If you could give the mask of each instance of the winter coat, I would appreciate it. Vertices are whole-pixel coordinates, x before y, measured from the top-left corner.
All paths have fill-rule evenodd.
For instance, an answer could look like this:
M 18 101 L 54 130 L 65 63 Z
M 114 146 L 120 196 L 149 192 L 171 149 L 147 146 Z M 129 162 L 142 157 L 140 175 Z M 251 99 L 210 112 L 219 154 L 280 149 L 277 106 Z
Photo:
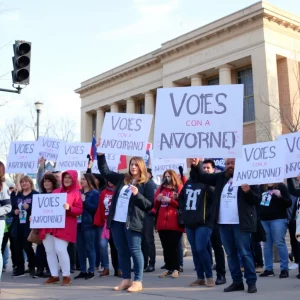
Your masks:
M 100 227 L 104 226 L 104 224 L 108 217 L 112 199 L 114 192 L 114 190 L 106 188 L 101 192 L 100 196 L 97 210 L 95 214 L 94 223 L 95 226 L 99 226 Z

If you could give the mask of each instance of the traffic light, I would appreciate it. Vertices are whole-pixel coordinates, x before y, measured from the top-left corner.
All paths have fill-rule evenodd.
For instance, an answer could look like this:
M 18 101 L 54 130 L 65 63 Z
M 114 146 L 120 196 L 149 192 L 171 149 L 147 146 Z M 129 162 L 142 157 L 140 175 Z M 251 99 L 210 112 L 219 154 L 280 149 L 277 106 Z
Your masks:
M 12 72 L 12 79 L 13 83 L 28 85 L 29 83 L 30 74 L 31 52 L 31 42 L 28 42 L 19 40 L 14 42 L 16 43 L 13 45 L 14 53 L 14 57 L 12 58 L 13 62 L 13 66 L 14 70 Z

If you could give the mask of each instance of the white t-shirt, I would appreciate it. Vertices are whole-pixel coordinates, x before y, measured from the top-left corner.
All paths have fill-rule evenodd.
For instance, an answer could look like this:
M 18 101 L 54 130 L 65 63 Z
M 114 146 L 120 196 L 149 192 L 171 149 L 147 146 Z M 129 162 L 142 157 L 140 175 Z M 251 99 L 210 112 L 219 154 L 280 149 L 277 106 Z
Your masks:
M 132 192 L 129 185 L 124 185 L 119 194 L 116 206 L 115 214 L 113 220 L 116 221 L 122 222 L 126 222 L 128 211 L 129 201 L 132 194 Z
M 238 187 L 236 186 L 232 186 L 232 177 L 225 185 L 221 194 L 220 205 L 218 221 L 218 224 L 239 224 L 239 218 L 237 201 L 237 197 Z

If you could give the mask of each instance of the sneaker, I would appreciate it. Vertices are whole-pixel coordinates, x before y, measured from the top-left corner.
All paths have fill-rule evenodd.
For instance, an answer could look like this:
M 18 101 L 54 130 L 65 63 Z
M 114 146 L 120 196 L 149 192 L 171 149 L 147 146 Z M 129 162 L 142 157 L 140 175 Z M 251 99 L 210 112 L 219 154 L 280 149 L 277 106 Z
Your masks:
M 81 279 L 86 278 L 87 274 L 86 272 L 81 272 L 75 277 L 73 278 L 76 279 L 80 279 L 83 278 Z
M 109 269 L 102 269 L 104 270 L 100 272 L 100 277 L 104 277 L 109 275 Z
M 137 292 L 142 291 L 143 287 L 142 286 L 142 282 L 138 281 L 133 281 L 132 285 L 126 290 L 129 292 Z
M 119 285 L 113 288 L 114 291 L 118 291 L 127 290 L 130 286 L 131 288 L 132 283 L 131 279 L 123 279 Z
M 193 282 L 188 285 L 191 286 L 191 287 L 194 286 L 205 286 L 205 279 L 198 279 Z
M 272 271 L 266 270 L 264 272 L 259 275 L 259 277 L 274 277 L 275 276 L 275 272 L 274 274 L 273 269 Z
M 282 270 L 279 276 L 279 278 L 288 278 L 289 276 L 289 272 L 286 270 Z
M 183 266 L 180 266 L 179 271 L 179 272 L 183 273 Z
M 71 280 L 70 276 L 63 276 L 62 286 L 67 286 L 71 284 Z
M 261 266 L 257 266 L 255 269 L 256 273 L 259 273 L 257 274 L 262 273 L 263 273 L 263 267 Z
M 45 285 L 52 284 L 58 284 L 60 280 L 58 276 L 52 276 L 46 280 L 43 284 Z
M 180 273 L 178 272 L 180 271 L 174 270 L 171 275 L 172 278 L 178 278 Z
M 217 278 L 215 282 L 216 285 L 221 285 L 226 283 L 226 279 L 224 275 L 217 275 Z
M 257 291 L 256 285 L 254 282 L 253 284 L 249 284 L 248 287 L 248 293 L 256 293 Z
M 166 269 L 166 265 L 165 264 L 160 268 L 162 269 Z
M 215 282 L 213 278 L 207 278 L 206 285 L 207 287 L 211 287 L 215 286 Z
M 21 277 L 25 276 L 25 272 L 16 272 L 12 274 L 12 277 Z
M 85 277 L 85 280 L 93 279 L 94 277 L 94 273 L 90 272 L 88 272 Z
M 36 278 L 36 272 L 35 268 L 30 268 L 30 275 L 32 278 Z
M 293 270 L 298 269 L 298 264 L 296 263 L 293 263 L 289 264 L 288 268 L 289 270 Z
M 165 271 L 160 275 L 159 274 L 159 278 L 164 278 L 171 275 L 172 273 L 172 271 L 167 271 L 169 270 Z
M 244 286 L 243 282 L 233 282 L 230 286 L 224 289 L 224 292 L 229 292 L 240 291 L 244 291 Z

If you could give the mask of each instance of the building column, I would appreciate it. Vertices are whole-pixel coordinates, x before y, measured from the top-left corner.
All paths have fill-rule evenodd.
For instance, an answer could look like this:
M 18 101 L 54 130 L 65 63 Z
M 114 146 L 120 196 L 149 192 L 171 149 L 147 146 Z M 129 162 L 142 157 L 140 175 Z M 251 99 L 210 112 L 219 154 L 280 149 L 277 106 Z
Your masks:
M 281 125 L 279 111 L 280 111 L 279 100 L 277 64 L 276 54 L 273 49 L 264 45 L 255 49 L 254 49 L 251 55 L 252 64 L 253 82 L 255 105 L 255 119 L 256 141 L 259 142 L 271 140 L 275 140 L 281 133 L 282 126 Z
M 130 98 L 126 99 L 126 113 L 135 113 L 135 99 L 132 97 L 128 97 Z
M 81 111 L 81 142 L 90 142 L 92 138 L 92 117 L 91 113 L 83 111 Z
M 119 105 L 116 103 L 112 103 L 110 106 L 110 112 L 114 113 L 118 113 L 119 111 Z
M 230 66 L 232 65 L 226 64 L 218 67 L 219 71 L 219 84 L 221 85 L 232 84 L 231 75 L 231 69 L 234 67 Z
M 191 82 L 191 86 L 202 86 L 203 84 L 202 85 L 202 80 L 204 76 L 200 74 L 197 74 L 190 76 Z
M 102 128 L 104 120 L 104 117 L 105 113 L 103 108 L 98 108 L 96 112 L 97 112 L 96 117 L 96 139 L 99 138 L 100 138 Z
M 154 136 L 154 132 L 155 112 L 155 96 L 154 92 L 150 91 L 145 93 L 145 114 L 149 114 L 153 115 L 152 121 L 151 128 L 149 136 L 149 142 L 152 143 L 153 143 Z

